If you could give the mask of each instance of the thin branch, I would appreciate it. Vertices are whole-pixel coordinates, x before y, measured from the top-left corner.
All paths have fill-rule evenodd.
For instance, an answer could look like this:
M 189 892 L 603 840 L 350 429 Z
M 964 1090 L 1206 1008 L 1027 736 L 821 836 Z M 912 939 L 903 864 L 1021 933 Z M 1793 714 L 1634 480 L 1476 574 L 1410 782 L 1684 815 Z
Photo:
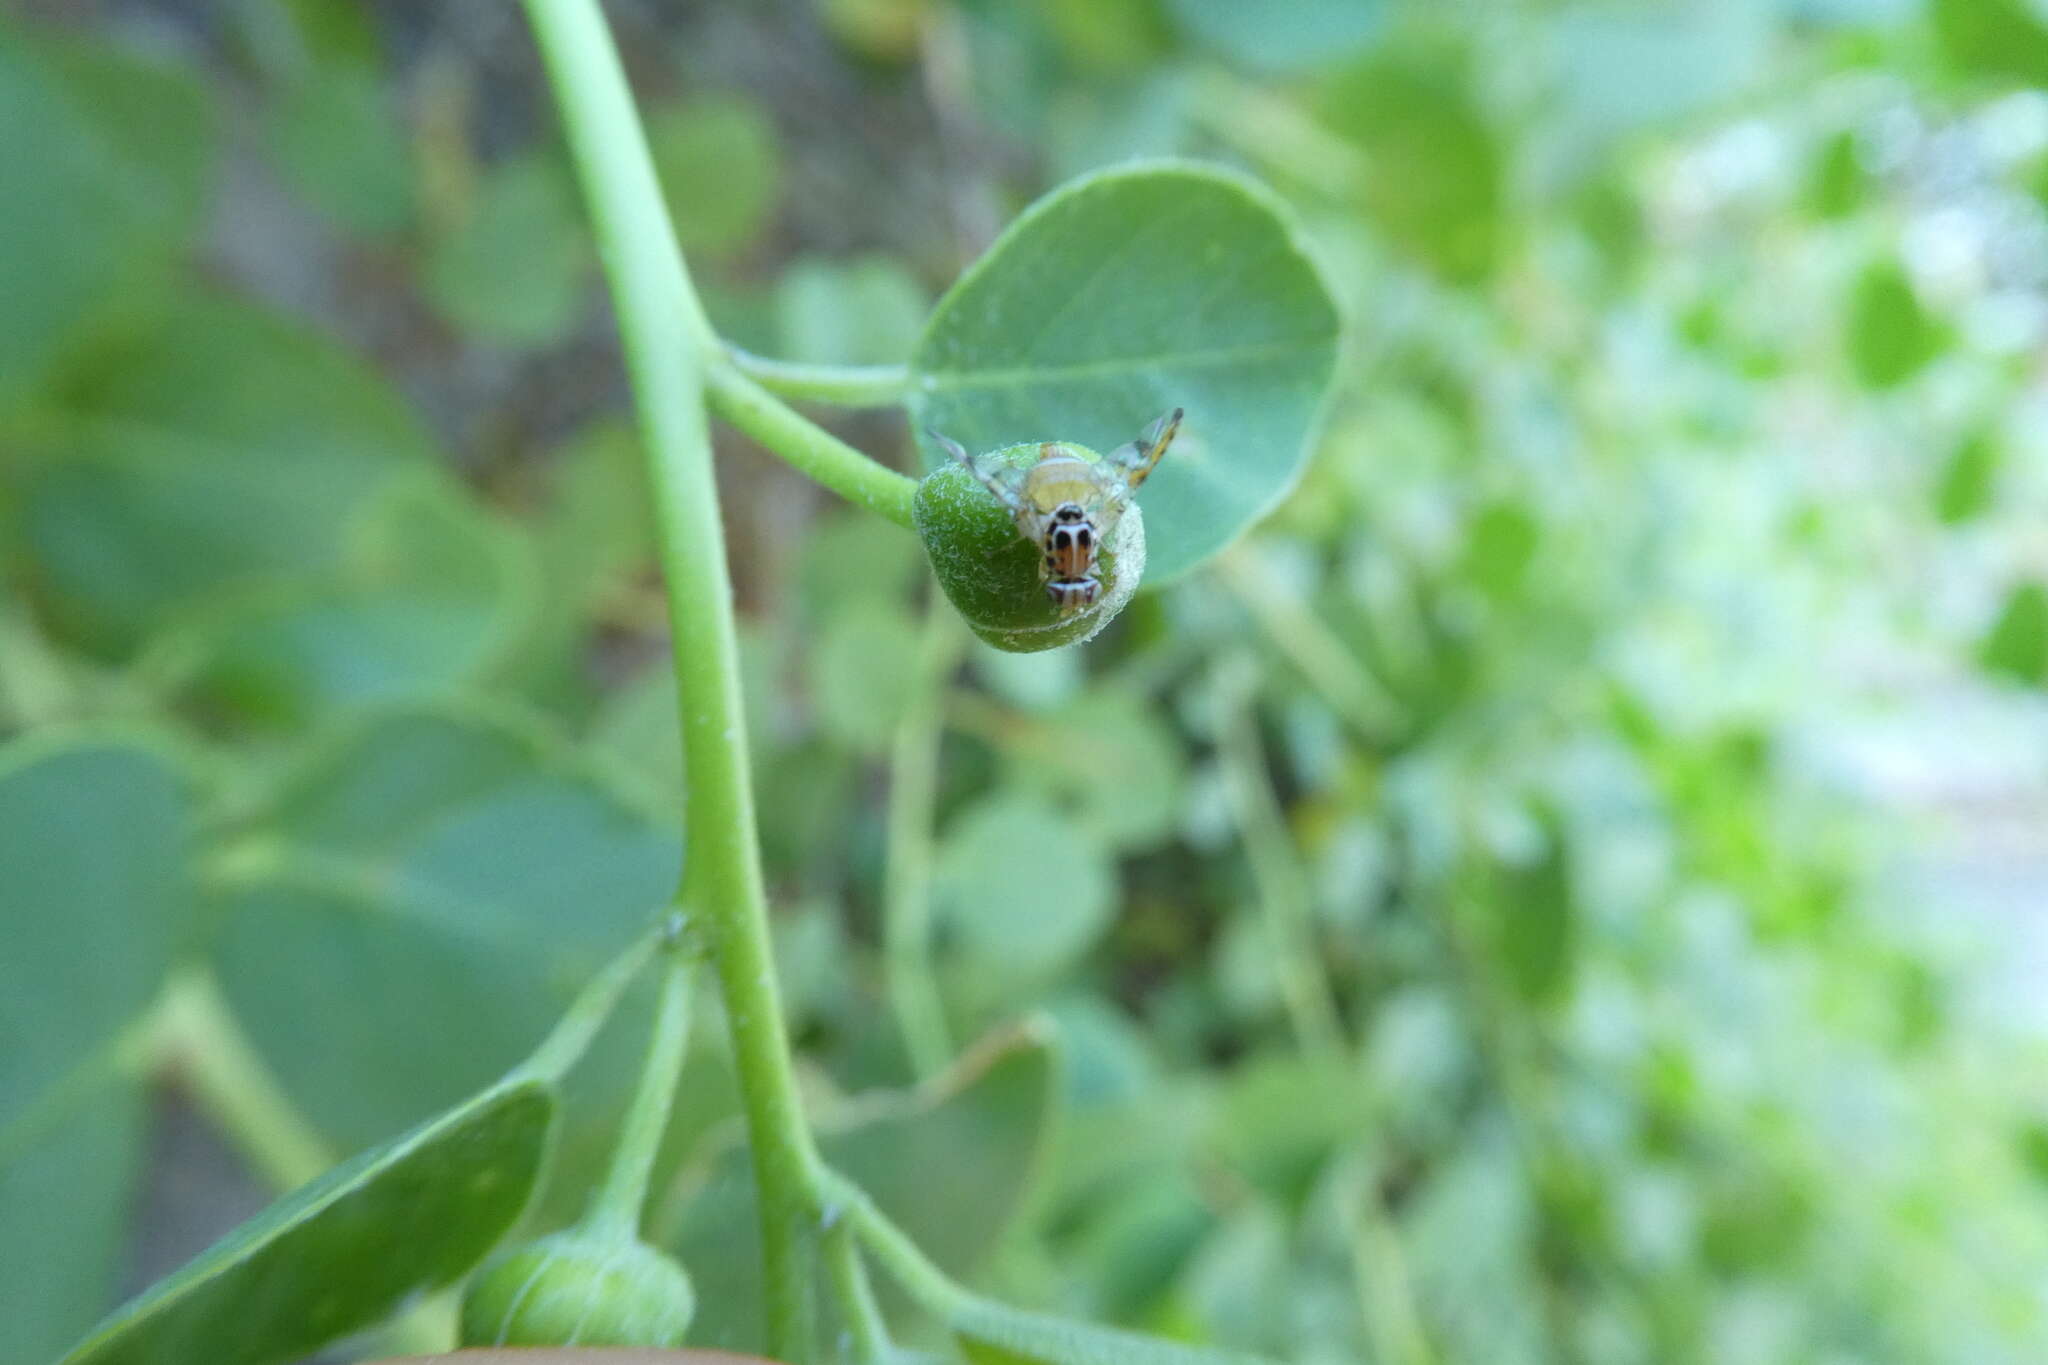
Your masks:
M 713 411 L 810 478 L 905 528 L 913 527 L 912 504 L 916 481 L 883 465 L 795 411 L 761 385 L 729 364 L 712 365 L 706 377 L 708 398 Z
M 594 1232 L 626 1238 L 637 1238 L 653 1168 L 668 1123 L 688 1039 L 691 974 L 695 964 L 680 950 L 672 949 L 675 955 L 664 978 L 662 999 L 640 1082 L 619 1136 L 605 1181 L 584 1224 Z
M 830 1284 L 840 1308 L 856 1365 L 884 1365 L 893 1355 L 893 1347 L 849 1221 L 841 1217 L 824 1235 L 824 1256 Z
M 817 1154 L 799 1101 L 770 945 L 740 684 L 732 595 L 704 402 L 706 370 L 725 370 L 714 335 L 688 277 L 623 71 L 597 0 L 527 0 L 527 9 L 552 81 L 610 283 L 644 434 L 661 560 L 667 585 L 685 767 L 687 856 L 681 900 L 705 919 L 713 965 L 720 980 L 755 1160 L 770 1354 L 803 1365 L 811 1359 Z M 681 186 L 683 192 L 711 192 L 707 186 Z
M 1342 1059 L 1346 1048 L 1341 1020 L 1330 984 L 1317 953 L 1310 890 L 1287 831 L 1284 814 L 1270 784 L 1255 725 L 1248 667 L 1220 672 L 1215 689 L 1218 708 L 1218 739 L 1226 780 L 1257 891 L 1258 900 L 1292 1026 L 1305 1053 L 1327 1060 Z
M 902 403 L 911 383 L 908 367 L 901 365 L 835 365 L 794 362 L 759 356 L 728 343 L 725 352 L 732 366 L 770 391 L 785 398 L 861 408 L 887 407 Z

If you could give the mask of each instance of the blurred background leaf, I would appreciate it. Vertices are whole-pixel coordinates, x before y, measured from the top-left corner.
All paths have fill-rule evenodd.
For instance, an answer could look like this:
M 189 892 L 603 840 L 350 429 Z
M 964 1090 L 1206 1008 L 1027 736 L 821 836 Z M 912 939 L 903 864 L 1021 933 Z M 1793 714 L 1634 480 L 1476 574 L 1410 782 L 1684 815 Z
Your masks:
M 0 328 L 0 400 L 19 402 L 76 347 L 133 312 L 164 283 L 164 275 L 195 228 L 211 158 L 211 112 L 203 89 L 176 65 L 52 38 L 27 36 L 10 25 L 0 29 L 0 97 L 8 128 L 10 173 L 38 191 L 8 196 L 0 231 L 9 248 L 0 255 L 0 292 L 9 301 Z
M 465 223 L 437 242 L 425 261 L 427 289 L 437 308 L 455 325 L 483 341 L 515 346 L 542 345 L 561 341 L 576 324 L 585 304 L 590 258 L 568 172 L 549 157 L 531 157 L 506 162 L 487 171 Z
M 927 422 L 976 447 L 1054 436 L 1113 446 L 1176 404 L 1190 425 L 1145 492 L 1153 586 L 1093 645 L 1024 659 L 972 648 L 921 697 L 929 575 L 915 541 L 719 433 L 718 467 L 776 951 L 805 1090 L 828 1139 L 978 1292 L 1190 1344 L 1302 1363 L 2040 1360 L 2047 1343 L 2041 893 L 2048 870 L 2048 565 L 2042 562 L 2048 17 L 2033 0 L 1213 4 L 1200 0 L 837 0 L 783 7 L 609 5 L 707 306 L 736 343 L 803 362 L 910 366 L 912 409 L 811 414 L 902 469 Z M 277 1194 L 164 1046 L 163 982 L 211 972 L 254 1061 L 329 1146 L 374 1145 L 490 1082 L 537 1037 L 584 973 L 673 891 L 682 785 L 667 623 L 625 383 L 537 59 L 515 9 L 312 0 L 201 7 L 29 1 L 0 22 L 0 164 L 23 190 L 0 200 L 0 789 L 0 1210 L 8 1352 L 41 1361 Z M 707 999 L 657 1174 L 714 1322 L 744 1317 L 753 1267 L 728 1039 Z M 525 1230 L 545 1233 L 580 1213 L 633 1077 L 651 1001 L 635 992 L 564 1089 L 560 1139 Z M 931 911 L 930 984 L 955 1037 L 1008 1040 L 922 1090 L 889 999 L 900 881 Z M 930 810 L 891 829 L 898 754 L 930 753 Z M 1293 347 L 1264 366 L 1196 361 L 1261 336 Z M 1271 795 L 1271 828 L 1240 829 L 1242 767 Z M 918 1351 L 960 1358 L 938 1325 L 898 1316 Z M 1334 1042 L 1302 1027 L 1303 987 L 1329 998 Z M 1217 709 L 1223 667 L 1241 687 L 1239 731 Z
M 451 1282 L 476 1264 L 519 1215 L 541 1170 L 554 1112 L 552 1088 L 545 1079 L 528 1076 L 495 1088 L 329 1171 L 255 1217 L 185 1268 L 113 1314 L 63 1359 L 76 1365 L 101 1365 L 210 1355 L 223 1361 L 259 1361 L 294 1355 L 378 1320 L 408 1295 Z
M 536 1044 L 574 990 L 663 906 L 679 877 L 676 838 L 654 818 L 560 755 L 535 727 L 451 707 L 384 712 L 333 737 L 246 822 L 243 873 L 221 894 L 213 959 L 225 997 L 282 1085 L 317 1128 L 345 1152 L 397 1131 L 488 1083 Z
M 0 1031 L 10 1040 L 0 1064 L 0 1216 L 9 1232 L 0 1250 L 0 1291 L 15 1305 L 7 1337 L 28 1359 L 52 1358 L 71 1344 L 110 1303 L 125 1256 L 128 1213 L 145 1159 L 142 1088 L 120 1044 L 139 1025 L 192 926 L 190 783 L 163 751 L 135 742 L 81 737 L 60 742 L 20 741 L 0 751 L 0 881 L 6 884 L 11 943 L 0 963 Z

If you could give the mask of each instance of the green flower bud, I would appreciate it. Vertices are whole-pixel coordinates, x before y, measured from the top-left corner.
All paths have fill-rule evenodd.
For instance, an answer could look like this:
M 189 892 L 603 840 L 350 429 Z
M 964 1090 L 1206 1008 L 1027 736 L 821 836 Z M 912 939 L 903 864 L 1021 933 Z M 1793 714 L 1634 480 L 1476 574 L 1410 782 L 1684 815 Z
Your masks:
M 937 580 L 953 605 L 980 638 L 1008 652 L 1036 652 L 1091 639 L 1127 605 L 1142 578 L 1145 561 L 1145 539 L 1142 514 L 1134 503 L 1125 505 L 1099 548 L 1095 571 L 1101 585 L 1095 603 L 1064 617 L 1045 587 L 1044 548 L 1021 535 L 1014 515 L 962 465 L 953 461 L 923 478 L 912 503 L 915 522 Z M 983 468 L 1026 469 L 1039 461 L 1044 447 L 1040 442 L 1008 447 L 980 457 Z M 1061 442 L 1058 451 L 1098 464 L 1101 457 L 1085 447 Z
M 516 1345 L 574 1345 L 679 1346 L 695 1311 L 695 1295 L 689 1276 L 675 1260 L 639 1241 L 599 1239 L 573 1229 L 520 1247 L 496 1258 L 471 1283 L 462 1300 L 460 1342 L 465 1346 Z

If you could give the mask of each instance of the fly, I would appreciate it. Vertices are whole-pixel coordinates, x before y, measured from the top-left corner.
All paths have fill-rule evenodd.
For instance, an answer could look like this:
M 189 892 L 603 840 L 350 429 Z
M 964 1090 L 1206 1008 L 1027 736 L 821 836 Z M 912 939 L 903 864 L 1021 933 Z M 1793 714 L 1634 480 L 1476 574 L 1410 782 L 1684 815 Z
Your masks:
M 1095 605 L 1103 586 L 1098 571 L 1100 547 L 1176 435 L 1184 410 L 1177 408 L 1153 421 L 1138 439 L 1117 448 L 1098 460 L 1089 458 L 1074 447 L 1059 443 L 1044 443 L 1033 465 L 984 467 L 959 444 L 935 432 L 928 433 L 1012 514 L 1019 534 L 1041 550 L 1041 579 L 1062 620 Z

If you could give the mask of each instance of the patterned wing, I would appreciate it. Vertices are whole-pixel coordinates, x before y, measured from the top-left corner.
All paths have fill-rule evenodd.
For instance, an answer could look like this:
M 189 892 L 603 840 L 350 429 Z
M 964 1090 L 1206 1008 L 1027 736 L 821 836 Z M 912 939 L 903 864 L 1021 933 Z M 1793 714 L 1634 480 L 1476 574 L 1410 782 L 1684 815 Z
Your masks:
M 1135 491 L 1148 477 L 1175 437 L 1183 416 L 1183 409 L 1177 408 L 1155 419 L 1137 440 L 1112 450 L 1105 458 L 1107 463 L 1120 472 L 1129 490 Z
M 958 443 L 931 428 L 926 428 L 926 434 L 983 485 L 998 502 L 1015 515 L 1024 509 L 1017 480 L 1018 472 L 1005 466 L 992 473 L 987 470 Z

